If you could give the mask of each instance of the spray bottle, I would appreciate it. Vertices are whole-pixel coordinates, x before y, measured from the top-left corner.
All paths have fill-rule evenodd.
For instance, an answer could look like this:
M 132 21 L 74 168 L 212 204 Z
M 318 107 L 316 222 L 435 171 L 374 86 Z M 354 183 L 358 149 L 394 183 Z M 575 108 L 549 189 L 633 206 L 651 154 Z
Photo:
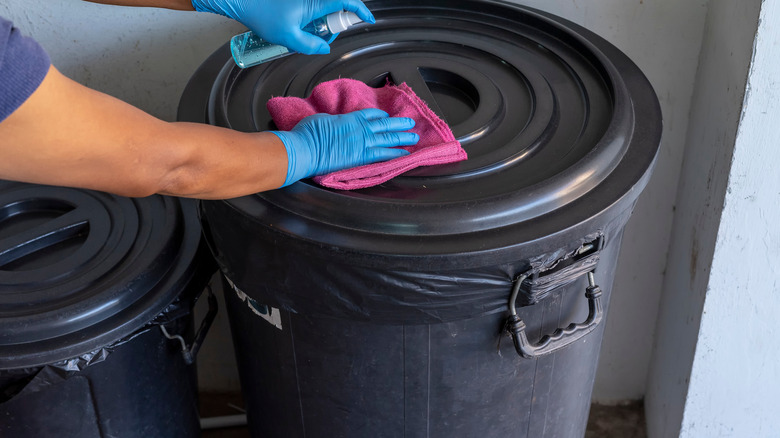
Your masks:
M 231 39 L 230 48 L 235 63 L 242 68 L 250 67 L 262 63 L 278 59 L 293 53 L 286 47 L 268 42 L 250 31 L 235 36 Z M 318 36 L 330 44 L 338 34 L 353 25 L 362 21 L 354 12 L 340 11 L 316 19 L 301 29 L 302 31 Z

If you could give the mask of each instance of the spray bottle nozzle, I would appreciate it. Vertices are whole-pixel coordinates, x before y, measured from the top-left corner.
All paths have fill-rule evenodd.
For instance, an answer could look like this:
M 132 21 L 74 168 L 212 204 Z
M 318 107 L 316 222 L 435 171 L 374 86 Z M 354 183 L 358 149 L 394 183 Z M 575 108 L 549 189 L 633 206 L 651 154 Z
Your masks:
M 339 33 L 349 28 L 349 27 L 363 21 L 355 13 L 347 11 L 338 11 L 340 12 L 333 13 L 326 16 L 328 27 L 332 33 Z

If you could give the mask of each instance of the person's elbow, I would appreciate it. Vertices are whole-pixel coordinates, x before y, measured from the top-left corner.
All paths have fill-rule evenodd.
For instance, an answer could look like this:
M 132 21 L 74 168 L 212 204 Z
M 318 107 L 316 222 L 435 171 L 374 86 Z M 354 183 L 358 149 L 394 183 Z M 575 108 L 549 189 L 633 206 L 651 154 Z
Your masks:
M 117 180 L 112 184 L 105 186 L 99 185 L 92 187 L 92 184 L 84 184 L 85 188 L 91 188 L 108 192 L 120 196 L 132 198 L 142 198 L 159 194 L 180 196 L 190 190 L 187 178 L 183 178 L 180 172 L 175 171 L 159 173 L 150 171 L 140 166 L 134 176 L 121 180 Z
M 125 181 L 112 191 L 116 194 L 128 197 L 145 197 L 153 195 L 165 195 L 185 197 L 196 197 L 203 189 L 203 173 L 193 161 L 190 151 L 185 147 L 162 148 L 158 146 L 154 148 L 158 151 L 164 150 L 164 153 L 150 153 L 144 158 L 138 160 L 132 167 L 132 171 L 125 175 Z
M 147 192 L 150 188 L 157 194 L 185 197 L 198 197 L 198 195 L 203 193 L 205 189 L 202 183 L 204 179 L 202 173 L 193 166 L 184 164 L 170 169 L 157 181 L 151 187 L 147 187 Z

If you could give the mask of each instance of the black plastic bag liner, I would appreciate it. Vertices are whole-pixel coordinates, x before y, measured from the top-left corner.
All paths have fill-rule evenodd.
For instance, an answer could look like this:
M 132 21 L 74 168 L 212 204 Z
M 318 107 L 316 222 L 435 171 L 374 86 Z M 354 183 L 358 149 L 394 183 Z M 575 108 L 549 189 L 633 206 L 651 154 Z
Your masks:
M 82 376 L 66 378 L 50 367 L 43 367 L 24 388 L 9 401 L 0 405 L 0 411 L 3 415 L 1 432 L 10 437 L 53 437 L 57 436 L 70 437 L 101 437 L 99 422 L 90 392 L 89 380 Z
M 623 53 L 588 30 L 555 16 L 513 4 L 494 1 L 370 1 L 377 24 L 359 24 L 339 35 L 327 56 L 293 56 L 244 70 L 235 67 L 225 46 L 217 51 L 194 74 L 181 99 L 178 118 L 252 132 L 275 128 L 264 105 L 273 96 L 306 97 L 318 83 L 341 77 L 360 80 L 375 87 L 406 82 L 452 129 L 470 157 L 467 161 L 415 169 L 377 187 L 339 192 L 304 180 L 282 189 L 226 201 L 201 202 L 202 221 L 211 248 L 228 283 L 226 300 L 253 437 L 323 436 L 332 437 L 581 437 L 584 433 L 593 381 L 622 233 L 635 202 L 650 177 L 662 132 L 658 100 L 644 75 Z
M 215 268 L 202 240 L 195 202 L 157 196 L 135 200 L 86 190 L 33 185 L 0 181 L 0 436 L 69 436 L 92 437 L 125 436 L 196 436 L 199 429 L 192 351 L 183 352 L 177 336 L 187 337 L 199 345 L 208 327 L 195 337 L 191 310 Z
M 315 257 L 309 249 L 305 250 L 307 257 L 282 246 L 273 245 L 251 253 L 243 253 L 247 269 L 261 265 L 268 271 L 240 287 L 258 302 L 295 313 L 316 314 L 375 323 L 406 324 L 431 324 L 507 312 L 508 292 L 517 277 L 524 273 L 528 276 L 521 288 L 518 304 L 531 305 L 546 297 L 557 288 L 567 285 L 595 267 L 598 257 L 586 260 L 588 269 L 576 273 L 554 271 L 555 266 L 571 259 L 577 250 L 593 242 L 600 242 L 599 232 L 572 241 L 571 245 L 518 262 L 497 264 L 466 269 L 429 270 L 387 269 L 342 262 L 325 257 Z M 234 228 L 221 232 L 220 237 L 240 239 L 245 229 Z M 612 234 L 616 234 L 619 224 L 612 224 Z M 316 285 L 316 293 L 312 293 L 312 285 Z M 227 279 L 237 278 L 229 273 Z

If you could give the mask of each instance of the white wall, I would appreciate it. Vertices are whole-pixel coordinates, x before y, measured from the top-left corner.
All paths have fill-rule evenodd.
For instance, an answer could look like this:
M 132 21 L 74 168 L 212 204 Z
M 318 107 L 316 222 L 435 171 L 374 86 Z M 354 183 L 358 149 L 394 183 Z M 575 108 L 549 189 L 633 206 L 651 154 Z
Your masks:
M 780 168 L 780 49 L 780 2 L 762 1 L 742 111 L 736 137 L 720 224 L 718 229 L 711 269 L 682 427 L 681 437 L 777 437 L 780 433 L 780 417 L 776 400 L 780 391 L 780 327 L 777 323 L 780 311 Z M 745 25 L 750 29 L 756 28 L 755 16 L 747 16 Z M 743 0 L 741 13 L 754 12 L 754 8 L 748 6 Z M 730 16 L 729 27 L 735 24 L 735 16 Z
M 648 75 L 660 98 L 665 124 L 662 148 L 655 174 L 641 198 L 625 235 L 594 394 L 596 400 L 609 402 L 643 397 L 670 233 L 676 188 L 681 163 L 697 61 L 702 37 L 707 0 L 519 0 L 524 4 L 560 15 L 593 30 L 626 52 Z M 163 119 L 173 120 L 180 93 L 195 68 L 217 47 L 242 28 L 237 24 L 213 15 L 98 5 L 76 0 L 3 0 L 0 4 L 0 15 L 10 18 L 26 33 L 38 39 L 51 55 L 55 65 L 67 75 L 89 86 L 119 97 Z M 210 370 L 208 378 L 218 387 L 235 383 L 234 375 L 216 376 L 219 362 L 224 360 L 224 353 L 210 350 L 212 345 L 227 342 L 225 325 L 221 323 L 217 328 L 220 338 L 210 337 L 204 347 L 200 368 Z
M 780 430 L 780 421 L 775 400 L 780 390 L 780 329 L 775 322 L 780 311 L 780 272 L 777 262 L 780 251 L 780 172 L 776 169 L 780 160 L 780 114 L 778 73 L 780 8 L 776 2 L 711 0 L 692 111 L 665 286 L 646 402 L 649 437 L 777 437 Z
M 648 76 L 660 100 L 664 121 L 664 130 L 659 158 L 653 177 L 642 195 L 627 227 L 618 265 L 593 397 L 597 401 L 606 403 L 643 398 L 670 237 L 675 197 L 685 143 L 689 112 L 706 13 L 707 0 L 555 0 L 526 0 L 517 2 L 556 14 L 580 24 L 605 38 L 626 53 Z

